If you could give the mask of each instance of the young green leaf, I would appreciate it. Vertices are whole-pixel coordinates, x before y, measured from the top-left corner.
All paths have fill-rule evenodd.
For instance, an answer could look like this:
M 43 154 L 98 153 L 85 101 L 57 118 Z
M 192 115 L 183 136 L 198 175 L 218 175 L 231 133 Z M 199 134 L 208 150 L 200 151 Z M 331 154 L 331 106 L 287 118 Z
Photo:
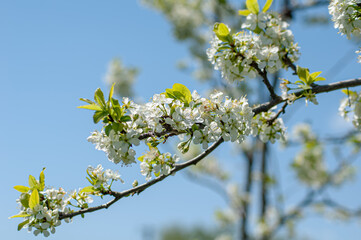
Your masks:
M 93 187 L 95 186 L 86 186 L 88 187 L 84 187 L 79 193 L 84 193 L 82 192 L 87 193 L 93 193 L 98 191 Z
M 14 189 L 18 191 L 23 193 L 27 193 L 30 189 L 30 188 L 25 186 L 17 185 L 18 186 L 14 186 Z
M 213 30 L 218 38 L 222 41 L 227 42 L 229 41 L 230 33 L 228 28 L 225 24 L 221 23 L 216 23 L 214 26 Z
M 88 105 L 78 106 L 78 108 L 87 109 L 89 110 L 102 111 L 102 109 L 99 105 L 95 104 L 92 104 Z
M 128 115 L 124 115 L 126 116 L 122 116 L 120 119 L 121 122 L 126 122 L 131 121 L 131 117 Z
M 173 93 L 173 89 L 166 89 L 166 90 L 165 94 L 167 98 L 169 98 L 176 99 L 175 95 Z
M 40 189 L 38 190 L 43 191 L 45 187 L 45 176 L 44 172 L 45 168 L 44 167 L 40 174 L 39 178 L 40 188 Z
M 37 188 L 38 187 L 38 183 L 36 179 L 31 175 L 29 175 L 29 185 L 31 189 Z
M 96 89 L 94 96 L 95 101 L 99 104 L 100 107 L 104 108 L 106 107 L 105 98 L 104 100 L 104 95 L 100 88 Z
M 246 0 L 246 4 L 247 8 L 251 13 L 258 14 L 259 12 L 259 5 L 257 0 Z
M 20 231 L 25 225 L 29 223 L 30 220 L 28 220 L 30 219 L 26 220 L 19 224 L 17 230 Z
M 106 112 L 100 111 L 96 111 L 93 116 L 93 119 L 94 123 L 97 123 L 109 114 Z
M 267 12 L 267 11 L 270 7 L 272 4 L 273 0 L 267 0 L 267 1 L 264 6 L 262 10 L 262 12 Z
M 247 16 L 252 13 L 248 10 L 240 10 L 239 9 L 238 14 L 243 16 Z
M 84 98 L 80 98 L 80 100 L 85 102 L 89 104 L 94 104 L 96 103 L 88 99 Z
M 25 208 L 29 208 L 29 201 L 30 195 L 26 193 L 27 194 L 23 194 L 20 198 L 20 202 Z
M 184 97 L 185 103 L 189 104 L 192 100 L 192 95 L 189 89 L 185 86 L 181 84 L 177 83 L 176 82 L 173 86 L 173 93 L 175 94 L 179 93 Z
M 113 96 L 114 93 L 114 89 L 115 83 L 113 83 L 110 89 L 110 90 L 107 103 L 107 108 L 111 107 L 110 106 L 111 100 Z
M 29 214 L 18 214 L 20 215 L 16 215 L 9 217 L 9 219 L 23 217 L 27 217 L 32 215 Z
M 29 199 L 29 207 L 32 209 L 40 203 L 38 190 L 36 189 L 34 189 Z
M 115 83 L 113 83 L 110 89 L 108 100 L 108 102 L 110 102 L 113 96 Z

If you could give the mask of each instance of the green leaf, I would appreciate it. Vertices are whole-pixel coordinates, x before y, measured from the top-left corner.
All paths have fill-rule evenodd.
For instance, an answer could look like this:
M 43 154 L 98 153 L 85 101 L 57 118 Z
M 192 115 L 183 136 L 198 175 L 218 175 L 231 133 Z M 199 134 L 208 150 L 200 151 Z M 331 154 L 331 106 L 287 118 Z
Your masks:
M 30 195 L 28 194 L 23 194 L 22 196 L 21 194 L 20 200 L 21 204 L 26 208 L 29 208 L 29 201 Z
M 40 188 L 40 189 L 38 190 L 43 191 L 45 187 L 45 176 L 44 172 L 45 168 L 44 167 L 40 174 L 39 178 Z
M 110 90 L 107 103 L 107 108 L 111 107 L 110 106 L 111 100 L 113 96 L 114 93 L 114 89 L 115 83 L 113 83 L 110 89 Z
M 120 107 L 119 101 L 117 99 L 111 98 L 111 102 L 113 107 L 118 106 L 116 107 Z
M 309 71 L 307 68 L 303 68 L 299 66 L 297 66 L 297 74 L 301 81 L 302 81 L 308 85 Z
M 99 105 L 95 104 L 92 104 L 88 105 L 78 106 L 78 108 L 87 109 L 89 110 L 102 111 L 102 109 Z
M 38 183 L 35 178 L 36 177 L 34 177 L 31 175 L 29 175 L 29 185 L 31 189 L 37 188 L 38 187 Z
M 317 72 L 315 72 L 310 74 L 310 76 L 312 79 L 316 79 L 314 78 L 318 77 L 318 75 L 319 75 L 323 72 L 321 71 Z
M 97 89 L 96 90 L 94 96 L 95 101 L 103 108 L 107 107 L 106 106 L 105 99 L 104 100 L 104 95 L 100 88 L 99 88 Z
M 138 156 L 138 160 L 141 162 L 143 162 L 144 158 L 144 156 L 140 156 L 139 158 Z
M 176 99 L 175 95 L 173 93 L 173 89 L 166 89 L 166 90 L 165 94 L 167 98 L 169 98 Z
M 89 104 L 94 104 L 96 103 L 88 99 L 84 98 L 80 98 L 80 100 L 85 102 Z
M 14 185 L 14 189 L 18 191 L 24 193 L 26 193 L 31 189 L 28 187 L 20 185 L 16 185 L 15 187 Z
M 112 129 L 112 125 L 111 124 L 107 125 L 104 129 L 104 130 L 107 136 L 109 136 L 110 132 Z
M 227 42 L 229 41 L 230 33 L 228 28 L 225 24 L 221 23 L 216 23 L 214 26 L 213 30 L 218 38 L 222 41 Z
M 252 13 L 248 10 L 240 10 L 239 9 L 238 14 L 243 16 L 247 16 Z
M 109 114 L 106 112 L 100 111 L 96 111 L 93 116 L 93 119 L 94 123 L 97 123 Z
M 173 85 L 172 89 L 166 89 L 166 91 L 165 93 L 166 97 L 176 99 L 176 100 L 180 100 L 181 102 L 185 103 L 186 107 L 192 100 L 192 98 L 190 90 L 182 84 L 177 83 Z
M 29 207 L 32 209 L 40 203 L 38 190 L 36 189 L 34 189 L 29 199 Z
M 186 102 L 188 105 L 192 100 L 192 96 L 190 90 L 185 86 L 181 84 L 177 83 L 176 82 L 173 86 L 173 93 L 179 92 L 180 93 L 183 95 Z
M 123 115 L 120 119 L 121 122 L 126 122 L 131 121 L 131 117 L 128 115 L 124 116 Z
M 108 100 L 108 102 L 110 102 L 113 96 L 114 92 L 114 87 L 116 83 L 113 83 L 110 90 Z
M 323 81 L 327 80 L 323 77 L 318 77 L 313 80 L 315 81 Z
M 16 215 L 9 217 L 9 219 L 23 217 L 27 217 L 32 215 L 29 214 L 18 214 L 20 215 Z
M 88 187 L 84 187 L 79 193 L 84 193 L 82 192 L 87 193 L 93 193 L 98 191 L 93 187 L 95 186 L 86 186 Z
M 26 220 L 18 225 L 18 226 L 17 230 L 20 231 L 25 225 L 29 223 L 30 220 L 28 220 L 30 219 Z
M 262 10 L 262 12 L 267 12 L 267 11 L 270 7 L 272 4 L 273 0 L 267 0 L 267 1 L 264 6 Z
M 255 14 L 259 13 L 259 5 L 257 0 L 246 0 L 246 4 L 247 8 L 250 12 Z

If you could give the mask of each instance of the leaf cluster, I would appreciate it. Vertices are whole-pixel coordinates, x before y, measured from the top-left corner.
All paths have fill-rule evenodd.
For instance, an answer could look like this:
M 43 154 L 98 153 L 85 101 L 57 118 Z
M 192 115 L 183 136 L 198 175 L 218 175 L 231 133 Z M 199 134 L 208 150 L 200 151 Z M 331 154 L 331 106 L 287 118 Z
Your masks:
M 310 69 L 299 67 L 301 66 L 297 66 L 297 74 L 300 80 L 296 81 L 295 84 L 298 84 L 299 87 L 304 90 L 309 90 L 314 83 L 318 81 L 322 81 L 326 80 L 326 79 L 322 77 L 318 77 L 322 72 L 322 71 L 310 73 L 309 70 Z
M 246 3 L 247 10 L 239 10 L 238 13 L 240 15 L 247 16 L 250 14 L 258 14 L 259 12 L 259 5 L 257 0 L 247 0 Z M 264 6 L 262 10 L 262 12 L 267 12 L 267 11 L 270 7 L 272 4 L 273 0 L 267 0 L 267 1 Z
M 128 115 L 126 115 L 127 106 L 123 105 L 120 105 L 117 99 L 113 98 L 114 88 L 115 82 L 111 87 L 107 101 L 105 101 L 104 95 L 100 88 L 96 89 L 94 96 L 94 101 L 88 100 L 90 99 L 80 98 L 81 101 L 88 103 L 88 105 L 79 106 L 78 108 L 86 109 L 95 111 L 93 117 L 94 124 L 102 120 L 105 125 L 105 132 L 108 136 L 111 130 L 118 131 L 123 131 L 126 122 L 131 121 L 131 117 Z
M 25 209 L 29 208 L 33 210 L 36 206 L 40 204 L 41 195 L 43 195 L 39 193 L 45 189 L 45 177 L 44 172 L 45 168 L 44 167 L 40 174 L 39 179 L 40 180 L 36 180 L 34 176 L 30 175 L 29 174 L 29 179 L 28 181 L 29 187 L 21 185 L 18 185 L 14 186 L 14 189 L 22 193 L 20 197 L 20 202 Z M 20 214 L 12 216 L 10 218 L 27 217 L 31 216 L 29 214 Z M 24 225 L 26 225 L 29 221 L 30 220 L 25 220 L 25 221 L 19 224 L 18 227 L 18 231 L 22 229 Z

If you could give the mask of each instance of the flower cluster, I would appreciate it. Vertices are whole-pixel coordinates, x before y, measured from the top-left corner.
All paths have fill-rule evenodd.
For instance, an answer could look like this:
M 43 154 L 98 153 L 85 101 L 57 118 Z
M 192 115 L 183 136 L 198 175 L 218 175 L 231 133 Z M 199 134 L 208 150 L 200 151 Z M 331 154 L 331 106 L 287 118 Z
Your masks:
M 131 147 L 139 145 L 142 139 L 150 147 L 150 151 L 138 158 L 141 162 L 141 173 L 149 180 L 153 172 L 156 176 L 163 174 L 169 174 L 178 158 L 168 153 L 164 154 L 160 153 L 157 147 L 160 143 L 165 143 L 169 137 L 177 135 L 182 139 L 187 139 L 178 145 L 182 153 L 186 153 L 191 143 L 202 145 L 203 149 L 208 148 L 209 144 L 221 140 L 241 143 L 249 135 L 260 135 L 262 141 L 270 141 L 274 143 L 276 139 L 283 139 L 285 130 L 282 119 L 277 119 L 276 114 L 272 112 L 262 113 L 254 117 L 252 109 L 249 105 L 246 98 L 234 99 L 227 97 L 221 92 L 214 92 L 207 98 L 202 98 L 195 90 L 192 94 L 183 84 L 175 84 L 164 93 L 154 95 L 151 101 L 142 105 L 136 104 L 127 98 L 123 98 L 123 105 L 119 105 L 117 100 L 110 97 L 108 102 L 98 100 L 103 96 L 100 90 L 96 90 L 96 98 L 103 106 L 107 106 L 103 112 L 96 111 L 93 117 L 97 118 L 99 112 L 103 115 L 104 129 L 100 132 L 96 131 L 87 139 L 96 145 L 96 149 L 106 152 L 110 161 L 127 165 L 135 162 L 136 151 Z M 84 100 L 92 105 L 82 106 L 84 108 L 97 110 L 102 108 L 89 100 Z
M 135 154 L 136 154 L 134 150 L 130 148 L 131 144 L 136 146 L 139 145 L 139 132 L 131 129 L 125 134 L 118 135 L 113 129 L 107 136 L 103 130 L 102 132 L 94 131 L 91 136 L 88 137 L 88 141 L 96 145 L 96 149 L 106 152 L 109 160 L 115 163 L 119 163 L 121 160 L 124 165 L 127 165 L 135 162 Z
M 259 135 L 260 139 L 262 142 L 266 142 L 270 141 L 271 143 L 275 143 L 276 139 L 277 140 L 285 141 L 286 139 L 285 132 L 286 134 L 286 129 L 284 125 L 283 120 L 280 118 L 274 118 L 276 117 L 276 113 L 272 111 L 268 111 L 270 112 L 263 112 L 257 115 L 254 119 L 252 123 L 253 131 L 252 129 L 253 133 L 254 136 Z
M 42 234 L 47 238 L 51 233 L 55 234 L 55 227 L 59 226 L 62 223 L 59 219 L 59 212 L 67 213 L 71 210 L 68 206 L 68 198 L 66 197 L 66 193 L 62 188 L 58 189 L 50 188 L 44 191 L 32 193 L 34 191 L 23 192 L 17 201 L 19 203 L 20 213 L 12 217 L 23 217 L 24 221 L 19 224 L 18 230 L 23 228 L 27 228 L 29 232 L 33 231 L 34 235 Z M 29 201 L 29 200 L 33 194 L 34 197 L 37 193 L 39 198 L 38 203 L 33 206 L 28 206 L 32 204 Z M 65 219 L 66 223 L 70 221 L 70 219 Z
M 361 5 L 360 7 L 361 1 L 359 0 L 332 0 L 329 6 L 329 12 L 332 16 L 332 20 L 334 21 L 334 27 L 338 29 L 341 35 L 345 34 L 349 39 L 352 34 L 356 36 L 361 34 Z
M 359 130 L 361 130 L 361 93 L 358 93 L 353 91 L 347 90 L 343 90 L 344 93 L 347 94 L 347 97 L 342 99 L 340 105 L 339 109 L 339 113 L 341 116 L 347 120 L 350 120 L 349 113 L 353 111 L 353 116 L 351 117 L 353 125 Z
M 276 13 L 261 12 L 256 14 L 252 13 L 248 15 L 246 21 L 241 25 L 244 30 L 232 35 L 227 39 L 220 39 L 219 35 L 214 36 L 211 42 L 211 46 L 207 51 L 208 59 L 214 64 L 214 68 L 221 71 L 222 77 L 232 82 L 237 80 L 240 81 L 246 77 L 252 78 L 256 77 L 260 70 L 265 70 L 268 72 L 273 73 L 284 67 L 288 67 L 284 60 L 286 58 L 293 63 L 299 59 L 298 46 L 294 41 L 294 37 L 286 22 L 282 21 L 279 15 Z
M 45 180 L 44 169 L 40 174 L 39 180 L 36 180 L 33 176 L 29 175 L 29 187 L 18 185 L 14 187 L 17 191 L 22 192 L 18 200 L 20 212 L 16 215 L 9 218 L 24 218 L 23 222 L 19 224 L 18 229 L 27 228 L 30 233 L 32 230 L 35 236 L 42 234 L 47 238 L 51 233 L 55 234 L 55 227 L 61 225 L 60 214 L 65 214 L 73 212 L 73 211 L 70 207 L 81 209 L 85 209 L 89 207 L 88 204 L 93 202 L 93 199 L 88 195 L 90 194 L 101 195 L 105 187 L 109 190 L 113 181 L 123 181 L 118 173 L 109 169 L 103 171 L 102 165 L 99 165 L 95 168 L 89 166 L 87 170 L 89 183 L 91 181 L 92 186 L 86 187 L 78 191 L 75 190 L 70 192 L 69 194 L 62 189 L 48 188 L 45 187 Z M 71 218 L 65 218 L 64 222 L 70 222 Z
M 138 159 L 141 161 L 140 167 L 141 169 L 141 174 L 145 176 L 147 181 L 151 179 L 152 178 L 152 174 L 153 172 L 155 176 L 159 176 L 160 174 L 169 175 L 174 164 L 179 161 L 179 157 L 177 155 L 173 155 L 173 156 L 169 153 L 160 153 L 158 149 L 150 146 L 150 150 L 145 154 Z
M 201 98 L 195 90 L 192 95 L 189 90 L 184 86 L 180 84 L 175 84 L 172 89 L 167 89 L 166 93 L 158 94 L 154 95 L 151 102 L 142 105 L 138 105 L 126 98 L 123 99 L 122 111 L 130 114 L 126 116 L 129 121 L 123 122 L 121 128 L 113 122 L 106 121 L 105 128 L 100 132 L 96 131 L 87 139 L 96 145 L 96 149 L 106 152 L 110 161 L 117 163 L 121 162 L 125 165 L 135 162 L 135 151 L 131 146 L 137 146 L 141 140 L 155 148 L 151 150 L 142 157 L 142 173 L 149 179 L 149 172 L 168 174 L 175 158 L 167 154 L 160 154 L 156 148 L 159 143 L 167 141 L 168 137 L 176 135 L 188 140 L 179 145 L 183 152 L 187 152 L 190 143 L 201 144 L 203 148 L 207 148 L 209 144 L 215 142 L 222 137 L 226 141 L 241 142 L 250 134 L 252 129 L 253 113 L 245 98 L 237 99 L 232 99 L 223 96 L 223 93 L 217 92 L 211 94 L 209 98 Z
M 103 168 L 100 164 L 95 168 L 91 166 L 87 167 L 87 172 L 89 176 L 93 181 L 91 182 L 95 189 L 104 188 L 110 188 L 111 184 L 115 181 L 120 181 L 123 183 L 124 181 L 120 178 L 120 174 L 116 171 L 114 171 L 110 169 L 103 171 Z M 111 181 L 111 183 L 108 182 Z

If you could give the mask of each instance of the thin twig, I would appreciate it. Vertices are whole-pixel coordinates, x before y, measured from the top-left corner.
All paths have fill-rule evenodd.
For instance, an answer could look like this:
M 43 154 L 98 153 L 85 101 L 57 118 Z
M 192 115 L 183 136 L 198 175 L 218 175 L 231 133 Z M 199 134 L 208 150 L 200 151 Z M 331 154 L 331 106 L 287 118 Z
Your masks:
M 249 65 L 254 68 L 262 78 L 263 83 L 265 84 L 269 92 L 272 99 L 278 99 L 280 98 L 275 92 L 273 87 L 268 79 L 267 73 L 265 69 L 263 70 L 261 70 L 256 62 L 253 62 Z

